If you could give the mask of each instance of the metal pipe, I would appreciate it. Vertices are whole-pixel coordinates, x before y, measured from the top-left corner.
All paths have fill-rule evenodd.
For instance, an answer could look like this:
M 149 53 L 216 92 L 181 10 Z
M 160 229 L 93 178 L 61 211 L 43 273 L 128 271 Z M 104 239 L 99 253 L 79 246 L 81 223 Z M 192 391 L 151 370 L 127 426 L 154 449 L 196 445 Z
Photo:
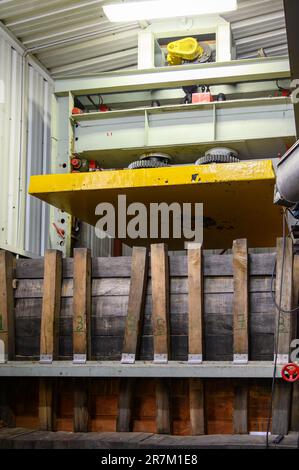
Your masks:
M 292 205 L 299 203 L 299 141 L 297 141 L 295 145 L 286 153 L 278 163 L 276 172 L 277 174 L 277 188 L 283 200 Z

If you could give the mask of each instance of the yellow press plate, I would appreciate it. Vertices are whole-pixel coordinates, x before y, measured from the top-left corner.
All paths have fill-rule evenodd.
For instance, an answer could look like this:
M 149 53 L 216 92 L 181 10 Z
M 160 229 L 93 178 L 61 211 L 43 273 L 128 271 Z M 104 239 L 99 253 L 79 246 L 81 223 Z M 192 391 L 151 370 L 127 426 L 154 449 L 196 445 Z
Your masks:
M 148 206 L 151 202 L 203 203 L 207 225 L 204 231 L 204 245 L 206 249 L 217 248 L 230 248 L 234 239 L 247 237 L 250 247 L 270 247 L 276 245 L 276 238 L 281 236 L 281 224 L 282 209 L 273 204 L 275 176 L 271 160 L 262 160 L 228 164 L 216 164 L 200 166 L 182 166 L 154 169 L 124 170 L 38 176 L 31 176 L 29 193 L 34 196 L 94 226 L 99 218 L 95 213 L 96 206 L 102 202 L 112 203 L 117 208 L 117 195 L 126 195 L 128 204 L 135 202 L 141 202 Z M 182 248 L 182 243 L 177 240 L 171 240 L 167 242 L 171 249 Z M 128 240 L 123 241 L 130 245 L 145 244 L 144 241 Z

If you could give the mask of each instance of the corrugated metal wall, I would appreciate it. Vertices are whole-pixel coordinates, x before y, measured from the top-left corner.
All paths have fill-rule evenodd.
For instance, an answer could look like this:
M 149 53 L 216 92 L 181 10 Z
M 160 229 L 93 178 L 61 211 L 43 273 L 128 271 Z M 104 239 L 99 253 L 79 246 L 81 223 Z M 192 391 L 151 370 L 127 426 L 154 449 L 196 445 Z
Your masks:
M 1 85 L 0 122 L 0 159 L 1 163 L 0 176 L 1 197 L 0 202 L 0 247 L 24 255 L 37 256 L 42 255 L 48 242 L 48 207 L 28 196 L 28 184 L 30 175 L 46 173 L 51 160 L 50 147 L 51 94 L 53 90 L 53 85 L 51 79 L 47 80 L 46 76 L 35 63 L 25 58 L 21 47 L 13 42 L 4 32 L 0 30 L 0 81 Z

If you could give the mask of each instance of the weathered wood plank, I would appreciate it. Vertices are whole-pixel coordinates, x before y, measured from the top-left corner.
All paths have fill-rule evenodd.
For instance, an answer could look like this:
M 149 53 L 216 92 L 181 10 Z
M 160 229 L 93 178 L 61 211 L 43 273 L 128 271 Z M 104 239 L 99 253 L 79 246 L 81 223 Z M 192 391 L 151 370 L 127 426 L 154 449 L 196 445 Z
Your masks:
M 110 279 L 93 279 L 92 284 L 92 297 L 103 296 L 129 296 L 130 281 L 129 278 L 116 278 Z M 43 294 L 43 281 L 39 279 L 33 280 L 27 279 L 17 281 L 17 288 L 15 292 L 15 299 L 38 298 L 42 298 Z M 204 294 L 212 293 L 216 294 L 233 293 L 233 277 L 206 277 L 203 282 Z M 251 276 L 249 284 L 249 292 L 253 293 L 258 292 L 269 292 L 271 288 L 271 277 L 257 277 Z M 188 278 L 172 278 L 170 281 L 170 294 L 188 294 Z M 61 295 L 63 299 L 73 297 L 73 279 L 63 279 Z M 149 281 L 147 287 L 147 294 L 151 295 L 152 291 L 151 286 L 151 281 Z
M 274 395 L 273 403 L 272 420 L 272 434 L 277 435 L 284 435 L 288 434 L 290 426 L 290 416 L 291 400 L 291 396 L 292 388 L 289 383 L 280 380 L 276 381 Z
M 92 313 L 96 316 L 122 316 L 126 317 L 128 306 L 128 296 L 108 296 L 96 297 L 92 297 Z M 209 293 L 204 295 L 204 310 L 206 314 L 231 314 L 233 310 L 233 293 Z M 275 309 L 270 291 L 266 292 L 258 292 L 250 294 L 250 313 L 266 313 L 273 314 Z M 36 316 L 36 311 L 38 312 L 39 299 L 17 299 L 16 304 L 16 316 Z M 170 311 L 174 314 L 188 314 L 188 294 L 170 294 Z M 72 317 L 72 298 L 61 298 L 61 315 L 68 316 Z M 145 315 L 150 315 L 152 310 L 152 295 L 147 295 L 145 301 Z M 24 306 L 24 313 L 22 313 L 22 306 Z
M 166 245 L 161 244 L 151 246 L 151 265 L 152 287 L 152 320 L 153 336 L 154 362 L 167 362 L 169 357 L 170 351 L 169 311 L 169 260 Z M 169 381 L 157 378 L 156 383 L 156 424 L 158 434 L 171 434 L 170 399 Z
M 135 248 L 134 247 L 132 257 L 131 280 L 125 329 L 124 334 L 124 339 L 122 355 L 122 362 L 126 363 L 128 362 L 134 364 L 139 345 L 139 338 L 141 333 L 143 318 L 145 298 L 147 283 L 147 252 L 146 248 L 139 247 L 141 248 Z
M 277 243 L 277 254 L 276 283 L 276 303 L 279 307 L 281 301 L 282 312 L 276 311 L 276 318 L 278 321 L 278 315 L 280 316 L 279 327 L 277 334 L 279 335 L 278 342 L 278 349 L 277 353 L 278 357 L 278 363 L 287 363 L 289 359 L 290 344 L 293 338 L 292 323 L 292 314 L 283 311 L 291 311 L 293 304 L 293 245 L 292 240 L 288 238 L 285 241 L 285 248 L 283 239 L 279 239 Z M 281 279 L 283 275 L 282 292 L 281 291 Z
M 113 258 L 105 257 L 103 258 L 96 258 L 92 260 L 92 278 L 130 278 L 131 257 L 119 257 Z M 232 255 L 210 255 L 204 254 L 204 276 L 233 276 L 233 270 Z M 249 254 L 250 270 L 251 275 L 266 276 L 271 276 L 275 260 L 276 253 L 261 253 L 259 254 Z M 33 260 L 17 260 L 16 265 L 16 279 L 43 279 L 44 273 L 43 259 L 37 259 Z M 170 277 L 186 277 L 188 271 L 187 260 L 185 256 L 171 256 L 169 261 Z M 67 259 L 63 261 L 63 278 L 73 278 L 73 259 Z
M 59 322 L 62 276 L 62 253 L 54 250 L 49 250 L 45 252 L 44 265 L 44 282 L 41 323 L 40 344 L 40 361 L 49 363 L 58 358 L 59 336 Z M 54 411 L 53 407 L 54 397 L 54 382 L 47 379 L 39 379 L 39 423 L 40 429 L 47 430 L 53 430 L 54 424 Z
M 249 352 L 248 328 L 249 324 L 249 311 L 248 288 L 248 255 L 247 240 L 243 239 L 235 240 L 233 244 L 233 258 L 234 280 L 234 292 L 233 315 L 233 326 L 234 348 L 234 362 L 239 363 L 248 362 Z
M 74 249 L 74 285 L 73 308 L 73 361 L 76 363 L 84 363 L 91 357 L 91 274 L 91 253 L 89 249 Z
M 293 384 L 292 404 L 291 413 L 291 430 L 299 432 L 299 405 L 298 407 L 299 399 L 299 381 Z M 293 263 L 293 307 L 296 308 L 299 304 L 299 255 L 295 255 Z M 292 315 L 293 321 L 293 327 L 295 334 L 297 331 L 297 337 L 298 339 L 299 325 L 299 310 L 296 314 L 295 311 Z
M 192 435 L 202 435 L 206 433 L 205 412 L 204 387 L 204 381 L 201 379 L 189 379 L 189 391 L 190 411 L 190 415 L 191 429 Z
M 91 253 L 89 249 L 74 249 L 74 262 L 73 266 L 74 274 L 73 320 L 73 363 L 84 363 L 91 358 L 91 266 Z M 87 432 L 89 427 L 88 390 L 88 381 L 74 380 L 74 432 Z
M 143 314 L 147 282 L 148 267 L 147 258 L 147 248 L 133 248 L 130 288 L 128 303 L 128 308 L 124 333 L 124 339 L 122 351 L 122 363 L 134 363 L 139 347 L 143 320 L 142 316 Z M 128 432 L 131 430 L 132 416 L 132 400 L 135 381 L 130 379 L 122 379 L 120 385 L 117 422 L 117 431 L 122 432 Z
M 60 303 L 62 277 L 61 266 L 62 256 L 61 252 L 53 250 L 46 251 L 44 260 L 45 266 L 44 288 L 42 310 L 41 325 L 40 348 L 40 353 L 41 361 L 46 362 L 50 362 L 57 357 L 58 351 L 58 346 Z
M 39 429 L 43 431 L 54 431 L 55 429 L 56 419 L 55 406 L 54 402 L 55 398 L 55 379 L 44 378 L 39 380 L 39 403 L 38 407 L 39 417 Z
M 169 273 L 167 249 L 166 245 L 163 244 L 151 245 L 152 293 L 152 318 L 154 341 L 154 362 L 167 362 L 169 357 L 170 351 L 169 312 Z
M 276 324 L 280 324 L 276 333 L 275 345 L 277 343 L 277 351 L 274 352 L 277 354 L 277 361 L 280 365 L 289 362 L 290 345 L 293 338 L 292 323 L 291 313 L 285 313 L 293 308 L 293 243 L 291 238 L 284 239 L 278 239 L 277 244 L 276 290 L 276 304 L 281 306 L 283 311 L 276 310 Z M 288 383 L 277 382 L 275 387 L 272 414 L 272 430 L 273 434 L 288 434 L 290 423 L 290 416 L 291 396 L 292 390 Z
M 88 432 L 89 430 L 90 416 L 89 409 L 90 383 L 89 379 L 74 379 L 74 407 L 73 424 L 74 432 Z
M 202 258 L 202 246 L 194 245 L 189 245 L 188 254 L 188 275 L 189 307 L 189 320 L 188 337 L 189 341 L 188 348 L 188 354 L 189 362 L 195 363 L 201 363 L 203 359 L 204 349 L 204 322 L 203 299 L 203 281 Z
M 157 434 L 171 434 L 172 430 L 171 415 L 170 392 L 170 387 L 169 380 L 165 379 L 156 379 L 156 418 Z
M 234 401 L 233 420 L 234 434 L 248 434 L 248 383 L 245 379 L 241 381 L 239 380 L 235 383 L 234 390 Z
M 132 414 L 133 394 L 135 387 L 135 383 L 136 383 L 135 379 L 129 379 L 123 378 L 120 382 L 118 409 L 117 421 L 116 428 L 117 432 L 128 432 L 132 431 Z
M 0 361 L 13 360 L 15 353 L 15 332 L 14 309 L 13 286 L 13 265 L 14 259 L 12 254 L 6 251 L 1 250 L 0 253 L 0 343 Z

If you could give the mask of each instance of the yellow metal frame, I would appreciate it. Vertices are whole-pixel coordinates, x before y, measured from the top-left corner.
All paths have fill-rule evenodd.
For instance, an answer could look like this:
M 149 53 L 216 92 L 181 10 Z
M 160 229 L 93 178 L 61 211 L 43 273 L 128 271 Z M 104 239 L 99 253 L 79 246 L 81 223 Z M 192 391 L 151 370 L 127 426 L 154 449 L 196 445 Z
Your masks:
M 204 232 L 204 248 L 230 248 L 234 238 L 247 238 L 252 247 L 275 246 L 275 239 L 281 235 L 281 209 L 273 204 L 275 177 L 272 160 L 263 161 L 248 161 L 240 163 L 197 166 L 182 166 L 154 169 L 106 171 L 91 173 L 78 173 L 63 175 L 32 176 L 29 190 L 30 194 L 92 225 L 96 224 L 98 218 L 95 214 L 95 208 L 101 202 L 108 202 L 117 205 L 117 195 L 127 195 L 127 203 L 141 202 L 147 205 L 153 202 L 179 203 L 200 202 L 204 204 L 204 215 L 210 222 Z M 182 243 L 172 239 L 169 243 L 170 248 L 182 248 Z M 123 240 L 129 244 L 138 244 L 138 240 Z

